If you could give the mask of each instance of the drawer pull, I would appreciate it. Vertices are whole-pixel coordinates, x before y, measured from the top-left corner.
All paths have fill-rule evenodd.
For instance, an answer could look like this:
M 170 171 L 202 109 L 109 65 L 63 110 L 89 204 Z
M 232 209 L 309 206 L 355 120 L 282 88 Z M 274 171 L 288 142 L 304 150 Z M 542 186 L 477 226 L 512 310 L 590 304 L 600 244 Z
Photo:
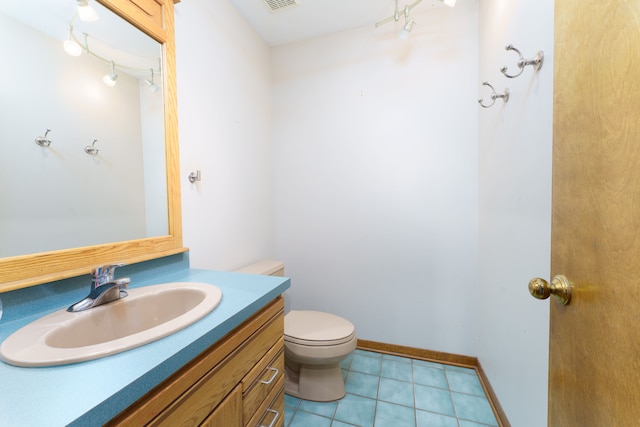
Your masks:
M 272 376 L 269 380 L 265 381 L 266 380 L 261 380 L 260 383 L 267 385 L 271 384 L 276 377 L 278 376 L 279 372 L 278 368 L 268 367 L 264 370 L 270 370 L 274 371 L 273 375 Z
M 266 412 L 270 412 L 275 414 L 275 415 L 272 421 L 269 425 L 269 426 L 260 425 L 259 427 L 273 427 L 278 419 L 280 414 L 279 413 L 277 410 L 269 409 L 267 409 Z

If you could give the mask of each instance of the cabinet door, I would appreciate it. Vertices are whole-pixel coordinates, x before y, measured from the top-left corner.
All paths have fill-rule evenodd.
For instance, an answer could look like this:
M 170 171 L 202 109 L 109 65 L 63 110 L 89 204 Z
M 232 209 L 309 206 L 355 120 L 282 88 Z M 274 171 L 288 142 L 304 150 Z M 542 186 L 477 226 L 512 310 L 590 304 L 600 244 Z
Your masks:
M 232 391 L 202 423 L 200 427 L 241 427 L 242 423 L 242 389 L 240 385 L 231 390 Z

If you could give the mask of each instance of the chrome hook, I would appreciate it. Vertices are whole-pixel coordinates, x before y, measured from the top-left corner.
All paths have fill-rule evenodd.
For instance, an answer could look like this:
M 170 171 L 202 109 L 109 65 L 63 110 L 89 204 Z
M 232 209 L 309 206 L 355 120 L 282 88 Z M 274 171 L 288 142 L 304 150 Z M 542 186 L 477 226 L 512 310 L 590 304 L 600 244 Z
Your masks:
M 508 74 L 506 66 L 502 67 L 500 71 L 508 78 L 514 78 L 520 76 L 523 72 L 525 67 L 529 65 L 533 66 L 535 71 L 539 71 L 542 67 L 544 60 L 544 55 L 543 51 L 537 51 L 535 58 L 525 60 L 522 55 L 520 51 L 510 44 L 504 48 L 508 51 L 512 50 L 519 55 L 519 59 L 516 64 L 520 69 L 520 73 L 513 75 Z
M 95 144 L 97 141 L 97 139 L 94 139 L 92 145 L 84 147 L 86 148 L 84 149 L 87 154 L 94 156 L 98 154 L 99 153 L 99 149 L 95 148 Z
M 492 103 L 486 106 L 483 102 L 483 98 L 478 99 L 478 103 L 484 108 L 488 108 L 494 105 L 497 98 L 502 98 L 505 103 L 509 101 L 510 92 L 508 88 L 505 88 L 504 92 L 500 94 L 497 94 L 493 86 L 486 81 L 485 80 L 482 84 L 489 87 L 492 91 L 491 95 Z
M 195 172 L 191 172 L 188 177 L 190 183 L 193 183 L 201 181 L 201 172 L 202 171 L 198 170 Z
M 52 141 L 47 138 L 48 133 L 52 130 L 46 129 L 45 135 L 43 136 L 38 136 L 35 140 L 36 144 L 37 144 L 42 147 L 48 147 L 50 146 Z

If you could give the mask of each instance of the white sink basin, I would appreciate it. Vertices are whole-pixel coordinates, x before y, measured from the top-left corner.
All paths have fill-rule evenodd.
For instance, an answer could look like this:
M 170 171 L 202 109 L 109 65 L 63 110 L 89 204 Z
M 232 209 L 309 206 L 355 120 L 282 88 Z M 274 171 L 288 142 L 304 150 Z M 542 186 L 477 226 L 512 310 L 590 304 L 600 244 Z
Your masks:
M 43 317 L 23 327 L 8 337 L 0 347 L 0 358 L 10 364 L 21 366 L 54 366 L 95 359 L 114 354 L 152 342 L 176 332 L 199 320 L 213 310 L 221 302 L 222 294 L 219 288 L 213 285 L 202 283 L 176 282 L 128 290 L 129 296 L 107 304 L 76 313 L 67 312 L 66 308 Z

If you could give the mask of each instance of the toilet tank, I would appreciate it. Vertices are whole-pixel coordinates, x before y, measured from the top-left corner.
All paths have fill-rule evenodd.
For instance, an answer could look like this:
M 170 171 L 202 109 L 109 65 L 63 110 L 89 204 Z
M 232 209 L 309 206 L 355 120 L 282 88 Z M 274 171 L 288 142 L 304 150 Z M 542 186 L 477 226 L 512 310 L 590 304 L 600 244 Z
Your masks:
M 262 260 L 239 269 L 234 271 L 240 273 L 255 274 L 275 276 L 284 276 L 284 263 L 279 261 L 271 260 Z

